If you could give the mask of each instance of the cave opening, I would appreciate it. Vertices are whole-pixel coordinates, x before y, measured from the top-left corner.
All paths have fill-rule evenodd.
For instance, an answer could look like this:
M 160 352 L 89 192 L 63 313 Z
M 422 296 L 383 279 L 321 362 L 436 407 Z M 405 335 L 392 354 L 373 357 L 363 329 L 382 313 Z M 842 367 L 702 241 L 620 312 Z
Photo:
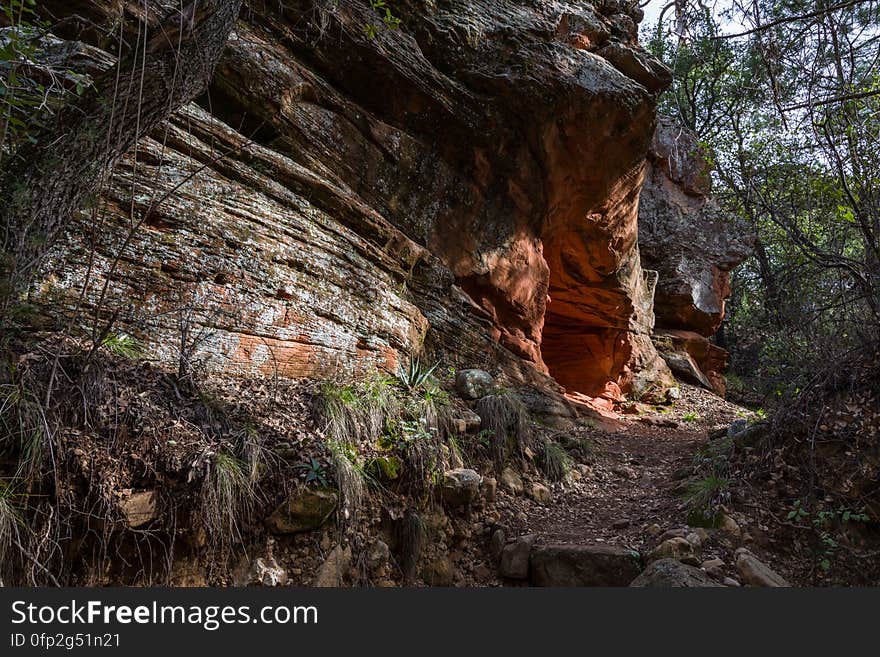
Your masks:
M 541 336 L 540 355 L 550 375 L 571 394 L 620 400 L 631 377 L 629 370 L 638 349 L 636 332 L 652 318 L 652 288 L 641 269 L 635 226 L 637 203 L 631 190 L 617 198 L 621 201 L 612 209 L 603 208 L 603 212 L 583 213 L 581 221 L 556 222 L 557 230 L 543 234 L 543 253 L 548 269 L 547 300 Z

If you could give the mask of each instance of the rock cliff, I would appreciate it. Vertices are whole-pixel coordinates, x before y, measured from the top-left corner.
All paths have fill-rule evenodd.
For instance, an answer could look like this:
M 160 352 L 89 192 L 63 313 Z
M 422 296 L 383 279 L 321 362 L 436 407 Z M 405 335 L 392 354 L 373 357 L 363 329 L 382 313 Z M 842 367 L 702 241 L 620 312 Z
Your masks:
M 97 335 L 109 319 L 133 333 L 162 360 L 202 360 L 212 368 L 290 377 L 320 376 L 374 365 L 393 369 L 402 355 L 427 351 L 445 363 L 498 369 L 514 380 L 554 386 L 548 374 L 570 391 L 615 398 L 624 393 L 661 397 L 672 376 L 651 342 L 656 288 L 660 326 L 710 333 L 716 329 L 731 258 L 683 236 L 694 226 L 678 219 L 707 213 L 703 188 L 663 166 L 658 141 L 646 161 L 654 132 L 656 96 L 670 81 L 668 72 L 636 43 L 636 4 L 508 0 L 395 1 L 392 8 L 401 27 L 389 29 L 365 1 L 290 1 L 246 4 L 207 95 L 187 106 L 125 158 L 75 225 L 40 286 L 38 297 L 60 308 L 81 304 Z M 44 2 L 46 12 L 83 17 L 59 27 L 59 37 L 94 45 L 88 66 L 107 67 L 121 35 L 99 27 L 135 24 L 130 4 L 84 0 L 75 4 Z M 675 248 L 685 264 L 639 255 L 639 220 L 656 254 Z M 640 213 L 638 201 L 647 170 L 649 189 L 664 189 Z
M 693 133 L 665 117 L 660 117 L 648 154 L 648 165 L 639 208 L 639 234 L 643 267 L 659 272 L 655 296 L 655 342 L 676 376 L 684 380 L 710 388 L 723 395 L 727 352 L 707 339 L 719 329 L 724 313 L 725 299 L 730 295 L 729 272 L 750 255 L 753 242 L 752 231 L 742 221 L 723 212 L 711 195 L 711 167 L 704 148 Z

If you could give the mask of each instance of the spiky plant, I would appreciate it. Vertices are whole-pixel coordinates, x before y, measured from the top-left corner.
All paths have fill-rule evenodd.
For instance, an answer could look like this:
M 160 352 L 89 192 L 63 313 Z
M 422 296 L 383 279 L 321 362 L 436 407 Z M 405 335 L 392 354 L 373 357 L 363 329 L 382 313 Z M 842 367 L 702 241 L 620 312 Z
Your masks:
M 253 509 L 255 491 L 245 462 L 228 452 L 220 451 L 214 454 L 203 482 L 202 513 L 206 529 L 223 543 L 240 537 L 240 518 L 250 516 Z
M 332 382 L 324 382 L 319 389 L 320 414 L 324 423 L 326 436 L 333 441 L 354 446 L 359 443 L 373 441 L 383 432 L 387 419 L 399 413 L 400 401 L 392 380 L 376 371 L 360 381 L 343 385 Z
M 19 541 L 19 532 L 21 525 L 21 518 L 15 503 L 15 494 L 11 485 L 5 481 L 0 481 L 0 564 L 8 564 L 13 562 L 13 557 Z
M 550 440 L 546 440 L 543 445 L 540 462 L 542 471 L 549 480 L 557 482 L 562 481 L 567 477 L 571 470 L 572 464 L 572 459 L 563 447 L 554 441 Z
M 137 339 L 125 333 L 109 334 L 102 341 L 101 346 L 108 351 L 118 356 L 129 359 L 134 360 L 143 356 L 143 347 Z
M 691 482 L 687 489 L 686 502 L 691 512 L 710 519 L 715 517 L 719 511 L 721 505 L 729 499 L 730 480 L 712 474 Z
M 438 362 L 431 366 L 423 365 L 418 357 L 411 357 L 405 367 L 401 362 L 398 368 L 397 377 L 400 382 L 405 388 L 411 392 L 421 389 L 429 384 L 432 376 L 438 365 Z
M 16 452 L 19 459 L 18 476 L 29 477 L 38 473 L 42 464 L 48 439 L 48 428 L 39 399 L 21 384 L 1 384 L 0 389 L 0 448 Z

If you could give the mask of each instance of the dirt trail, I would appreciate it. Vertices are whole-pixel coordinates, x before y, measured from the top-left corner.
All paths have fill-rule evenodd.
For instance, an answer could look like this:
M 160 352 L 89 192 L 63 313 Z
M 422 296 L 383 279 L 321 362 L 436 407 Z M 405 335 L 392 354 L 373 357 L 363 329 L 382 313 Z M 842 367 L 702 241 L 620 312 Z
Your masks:
M 555 486 L 553 503 L 544 505 L 522 498 L 508 497 L 500 502 L 503 520 L 514 535 L 537 534 L 540 543 L 595 544 L 615 544 L 642 551 L 656 544 L 656 524 L 660 531 L 687 526 L 682 472 L 691 465 L 698 450 L 708 442 L 710 433 L 751 413 L 698 388 L 684 387 L 681 401 L 666 412 L 646 408 L 640 415 L 623 416 L 616 431 L 602 431 L 590 428 L 576 429 L 575 433 L 585 436 L 591 445 L 589 464 L 576 466 L 575 476 L 579 481 Z

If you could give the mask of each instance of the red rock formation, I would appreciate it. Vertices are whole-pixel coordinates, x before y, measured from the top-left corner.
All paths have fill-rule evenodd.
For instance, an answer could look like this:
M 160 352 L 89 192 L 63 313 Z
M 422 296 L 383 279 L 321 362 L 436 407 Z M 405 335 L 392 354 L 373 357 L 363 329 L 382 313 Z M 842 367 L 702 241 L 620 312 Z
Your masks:
M 313 376 L 374 363 L 391 368 L 400 356 L 427 347 L 452 364 L 501 368 L 512 377 L 551 384 L 541 373 L 548 371 L 567 388 L 591 395 L 662 393 L 671 376 L 651 345 L 653 279 L 641 268 L 637 236 L 638 198 L 654 122 L 655 93 L 669 83 L 669 72 L 635 45 L 635 21 L 621 9 L 568 1 L 452 0 L 439 5 L 402 0 L 393 6 L 404 27 L 367 37 L 363 25 L 377 19 L 367 3 L 351 0 L 320 8 L 306 0 L 244 14 L 221 62 L 209 97 L 187 107 L 118 168 L 98 207 L 99 230 L 86 214 L 42 285 L 43 298 L 74 298 L 86 283 L 88 251 L 96 245 L 85 309 L 102 317 L 115 314 L 160 357 L 174 360 L 181 315 L 203 330 L 198 350 L 211 357 L 210 366 L 293 376 Z M 83 0 L 76 11 L 101 23 L 106 1 Z M 57 16 L 66 15 L 63 3 L 48 3 Z
M 654 341 L 676 374 L 724 394 L 724 373 L 727 361 L 727 353 L 707 339 L 718 330 L 724 315 L 724 301 L 730 295 L 729 271 L 745 259 L 751 251 L 753 237 L 749 228 L 723 212 L 711 196 L 710 167 L 695 135 L 666 118 L 660 118 L 652 141 L 639 213 L 640 244 L 643 266 L 659 273 L 655 297 L 656 335 L 666 338 Z M 679 356 L 688 354 L 698 372 L 689 376 L 684 372 L 692 366 Z M 669 358 L 679 358 L 675 364 Z

